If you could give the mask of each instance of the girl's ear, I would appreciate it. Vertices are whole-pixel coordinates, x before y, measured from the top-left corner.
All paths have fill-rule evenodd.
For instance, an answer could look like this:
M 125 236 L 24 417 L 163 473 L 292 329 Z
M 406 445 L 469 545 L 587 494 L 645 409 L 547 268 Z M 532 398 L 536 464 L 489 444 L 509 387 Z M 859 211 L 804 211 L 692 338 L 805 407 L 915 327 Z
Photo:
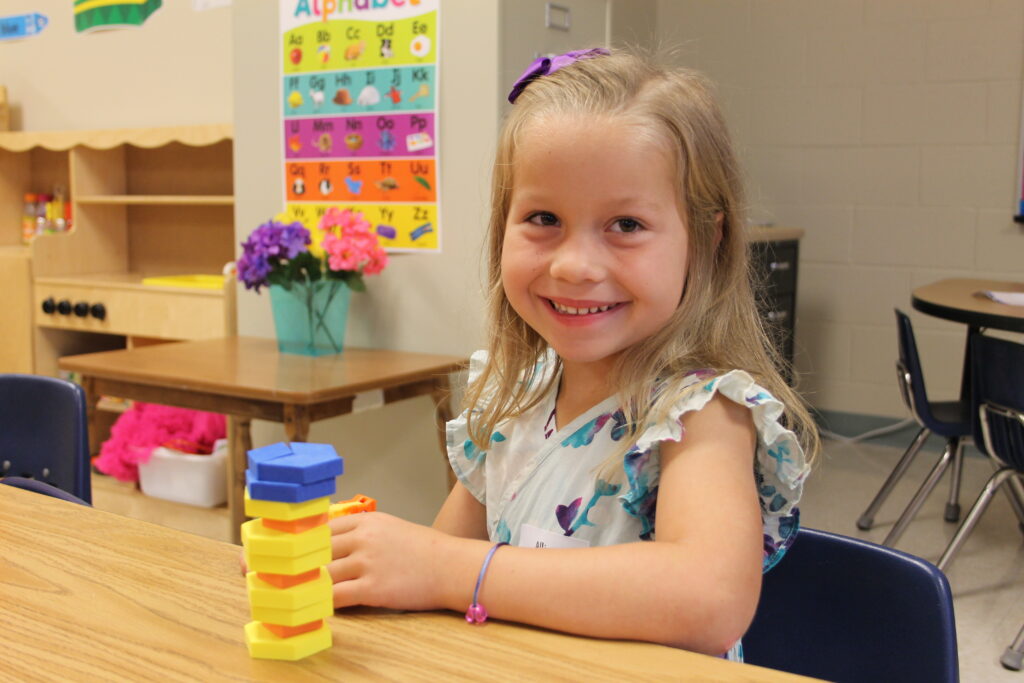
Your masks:
M 720 211 L 715 213 L 715 225 L 716 227 L 714 240 L 713 241 L 715 250 L 717 250 L 722 240 L 725 216 L 724 212 Z

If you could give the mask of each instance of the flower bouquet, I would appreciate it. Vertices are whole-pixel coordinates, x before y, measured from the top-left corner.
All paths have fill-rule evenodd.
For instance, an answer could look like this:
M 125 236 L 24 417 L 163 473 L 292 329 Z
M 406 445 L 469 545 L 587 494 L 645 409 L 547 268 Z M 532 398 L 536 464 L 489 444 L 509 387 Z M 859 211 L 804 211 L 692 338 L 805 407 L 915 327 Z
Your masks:
M 273 220 L 258 226 L 242 244 L 243 252 L 237 263 L 238 276 L 247 288 L 258 292 L 265 285 L 270 291 L 279 348 L 281 352 L 315 356 L 341 352 L 351 290 L 366 291 L 363 275 L 379 274 L 387 264 L 388 256 L 361 213 L 346 209 L 330 208 L 317 224 L 315 241 L 309 229 L 300 222 L 285 223 L 281 220 Z

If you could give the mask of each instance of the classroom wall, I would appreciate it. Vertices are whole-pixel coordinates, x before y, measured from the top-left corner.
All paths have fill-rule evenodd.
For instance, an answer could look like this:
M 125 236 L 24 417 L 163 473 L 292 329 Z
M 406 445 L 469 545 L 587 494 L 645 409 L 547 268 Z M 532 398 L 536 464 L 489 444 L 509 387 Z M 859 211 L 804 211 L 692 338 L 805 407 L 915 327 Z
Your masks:
M 441 19 L 440 135 L 442 252 L 438 254 L 395 254 L 382 274 L 367 278 L 368 292 L 353 295 L 346 338 L 348 345 L 467 356 L 483 342 L 481 244 L 487 219 L 490 168 L 497 127 L 498 0 L 444 0 Z M 312 424 L 309 440 L 334 443 L 346 460 L 346 474 L 339 484 L 339 494 L 345 497 L 361 493 L 377 498 L 385 511 L 416 521 L 429 524 L 446 495 L 446 464 L 438 446 L 431 399 L 423 397 Z M 234 3 L 234 60 L 247 68 L 237 70 L 235 83 L 236 237 L 239 242 L 257 225 L 283 209 L 279 121 L 279 36 L 276 3 Z M 239 290 L 238 327 L 241 335 L 274 337 L 269 297 Z M 253 426 L 254 444 L 270 443 L 285 438 L 281 425 L 257 422 Z
M 221 123 L 230 121 L 233 114 L 232 80 L 231 9 L 226 7 L 194 12 L 192 0 L 167 0 L 141 27 L 80 34 L 75 32 L 72 0 L 4 0 L 0 5 L 0 17 L 37 12 L 48 17 L 48 24 L 38 35 L 26 39 L 0 42 L 0 85 L 5 85 L 12 108 L 12 130 L 61 130 Z
M 797 362 L 804 391 L 818 409 L 873 415 L 905 416 L 895 381 L 896 337 L 893 307 L 909 311 L 912 288 L 945 277 L 972 277 L 1020 281 L 1024 267 L 1024 231 L 1013 222 L 1024 53 L 1024 2 L 1020 0 L 718 0 L 657 0 L 659 39 L 665 44 L 681 43 L 679 61 L 708 72 L 718 83 L 748 177 L 753 219 L 804 228 L 798 289 Z M 912 313 L 931 394 L 937 397 L 957 395 L 965 327 Z

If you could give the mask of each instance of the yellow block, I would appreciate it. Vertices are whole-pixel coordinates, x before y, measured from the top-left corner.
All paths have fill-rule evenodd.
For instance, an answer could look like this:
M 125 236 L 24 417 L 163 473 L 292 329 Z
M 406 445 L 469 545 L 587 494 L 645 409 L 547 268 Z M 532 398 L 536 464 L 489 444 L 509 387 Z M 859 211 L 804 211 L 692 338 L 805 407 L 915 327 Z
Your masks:
M 264 517 L 276 520 L 289 521 L 324 513 L 328 511 L 330 504 L 330 497 L 322 497 L 299 503 L 293 503 L 251 499 L 247 487 L 244 498 L 246 515 L 250 517 Z
M 287 626 L 296 626 L 332 616 L 334 612 L 332 596 L 328 595 L 324 600 L 296 609 L 274 608 L 254 605 L 250 604 L 252 618 L 256 621 Z
M 326 524 L 318 526 L 297 534 L 265 527 L 260 518 L 244 522 L 241 527 L 241 535 L 243 546 L 253 554 L 283 557 L 291 557 L 302 556 L 326 548 L 330 549 L 331 531 Z
M 326 600 L 332 600 L 332 581 L 326 567 L 321 567 L 320 576 L 316 579 L 283 589 L 277 587 L 259 578 L 256 572 L 249 572 L 246 577 L 248 593 L 250 604 L 254 606 L 294 610 L 308 605 Z
M 304 658 L 322 650 L 329 649 L 332 644 L 332 636 L 330 628 L 326 623 L 319 629 L 288 638 L 280 638 L 272 633 L 256 620 L 245 625 L 245 637 L 250 656 L 254 658 L 285 660 L 292 661 Z
M 329 546 L 302 556 L 292 557 L 283 557 L 268 555 L 253 554 L 247 547 L 244 551 L 244 556 L 247 566 L 250 571 L 267 573 L 293 575 L 307 572 L 327 564 L 331 561 L 331 550 Z

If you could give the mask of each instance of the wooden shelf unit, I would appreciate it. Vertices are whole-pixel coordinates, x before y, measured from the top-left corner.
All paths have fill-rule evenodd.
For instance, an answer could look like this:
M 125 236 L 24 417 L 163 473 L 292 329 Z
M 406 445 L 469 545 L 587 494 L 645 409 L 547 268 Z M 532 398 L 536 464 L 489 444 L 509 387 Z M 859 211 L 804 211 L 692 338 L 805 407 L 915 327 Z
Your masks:
M 0 300 L 21 313 L 11 322 L 14 351 L 0 355 L 0 370 L 57 374 L 56 359 L 62 355 L 141 343 L 224 336 L 234 333 L 234 286 L 230 282 L 220 291 L 145 286 L 140 283 L 147 276 L 181 274 L 219 274 L 234 255 L 233 141 L 230 124 L 112 130 L 0 133 L 0 255 L 4 262 L 22 266 L 5 278 Z M 21 246 L 21 217 L 24 193 L 51 192 L 56 185 L 64 187 L 72 209 L 72 231 L 38 236 L 27 246 Z M 42 304 L 48 300 L 89 304 L 90 314 L 45 313 Z M 100 318 L 90 312 L 94 304 L 103 304 L 106 314 Z

